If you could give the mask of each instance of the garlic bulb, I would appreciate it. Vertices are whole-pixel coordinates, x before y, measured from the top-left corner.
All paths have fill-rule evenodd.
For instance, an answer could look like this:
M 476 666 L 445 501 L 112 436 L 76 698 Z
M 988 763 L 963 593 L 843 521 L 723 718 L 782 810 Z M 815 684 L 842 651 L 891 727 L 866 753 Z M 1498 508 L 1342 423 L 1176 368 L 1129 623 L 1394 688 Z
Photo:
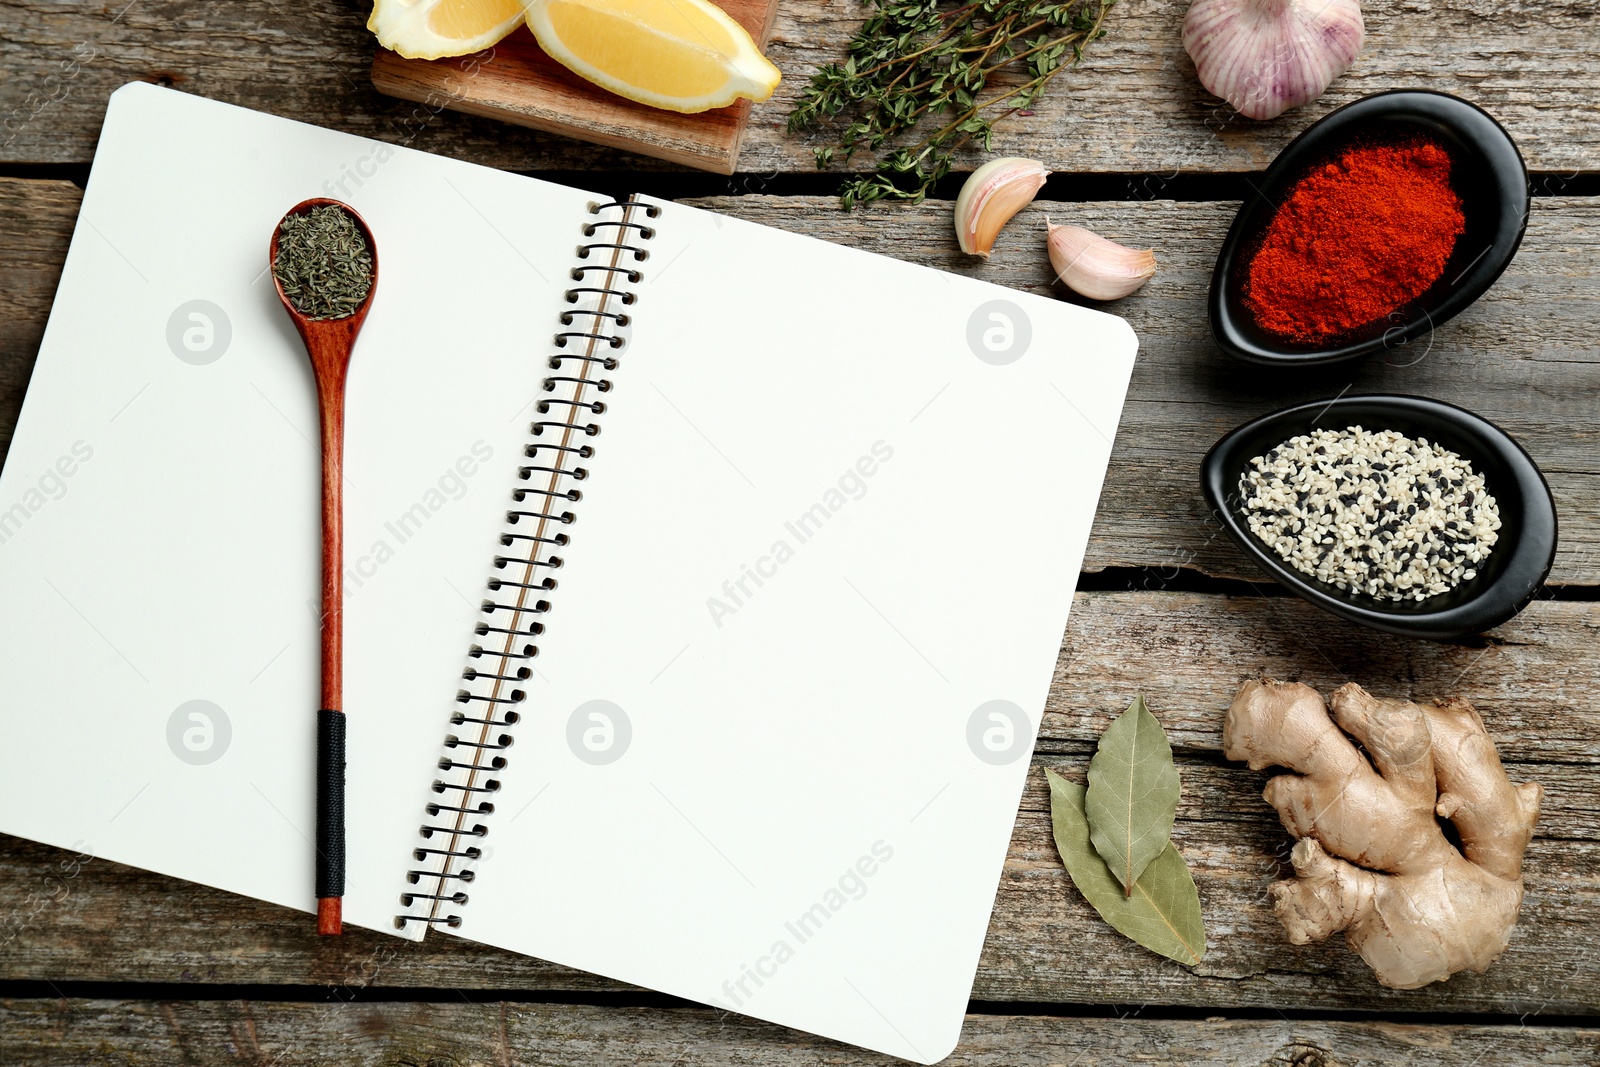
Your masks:
M 1364 42 L 1364 27 L 1359 0 L 1193 0 L 1183 24 L 1183 43 L 1206 90 L 1222 98 L 1249 119 L 1269 119 L 1320 96 L 1330 83 L 1352 65 Z
M 955 205 L 955 224 L 959 245 L 963 252 L 987 258 L 1002 226 L 1034 199 L 1050 172 L 1039 161 L 1007 157 L 993 160 L 974 171 L 963 185 Z
M 1077 226 L 1054 225 L 1047 222 L 1049 257 L 1059 279 L 1075 292 L 1091 299 L 1106 301 L 1119 299 L 1133 293 L 1152 277 L 1157 269 L 1153 250 L 1138 250 L 1125 247 Z

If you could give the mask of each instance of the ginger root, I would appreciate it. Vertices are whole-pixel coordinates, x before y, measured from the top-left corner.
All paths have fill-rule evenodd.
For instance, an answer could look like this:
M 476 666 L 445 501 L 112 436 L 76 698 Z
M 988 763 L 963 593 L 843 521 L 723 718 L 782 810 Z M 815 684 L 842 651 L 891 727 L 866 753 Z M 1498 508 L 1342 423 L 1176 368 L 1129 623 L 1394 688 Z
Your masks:
M 1224 754 L 1257 770 L 1276 765 L 1298 773 L 1271 777 L 1262 795 L 1297 841 L 1291 855 L 1296 876 L 1270 886 L 1276 914 L 1295 945 L 1319 941 L 1343 929 L 1348 944 L 1372 967 L 1380 984 L 1397 989 L 1417 989 L 1461 970 L 1484 971 L 1505 949 L 1522 900 L 1521 863 L 1537 818 L 1542 792 L 1539 784 L 1512 785 L 1478 715 L 1467 701 L 1454 698 L 1428 707 L 1409 701 L 1376 699 L 1352 682 L 1333 692 L 1328 706 L 1309 685 L 1250 680 L 1241 688 L 1228 711 L 1224 731 Z M 1447 837 L 1439 820 L 1450 820 L 1461 843 L 1460 851 Z

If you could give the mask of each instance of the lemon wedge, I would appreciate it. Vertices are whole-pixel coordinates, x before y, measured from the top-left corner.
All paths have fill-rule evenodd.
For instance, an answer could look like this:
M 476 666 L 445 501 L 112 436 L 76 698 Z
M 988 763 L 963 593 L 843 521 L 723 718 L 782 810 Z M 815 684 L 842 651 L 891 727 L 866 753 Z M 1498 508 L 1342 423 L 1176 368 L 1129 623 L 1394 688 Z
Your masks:
M 407 58 L 435 59 L 472 53 L 489 47 L 507 36 L 524 20 L 524 0 L 376 0 L 367 26 L 384 46 Z
M 614 93 L 643 104 L 677 112 L 694 113 L 729 105 L 739 98 L 766 101 L 780 81 L 779 70 L 764 57 L 744 28 L 708 0 L 529 0 L 526 21 L 544 51 L 578 75 Z

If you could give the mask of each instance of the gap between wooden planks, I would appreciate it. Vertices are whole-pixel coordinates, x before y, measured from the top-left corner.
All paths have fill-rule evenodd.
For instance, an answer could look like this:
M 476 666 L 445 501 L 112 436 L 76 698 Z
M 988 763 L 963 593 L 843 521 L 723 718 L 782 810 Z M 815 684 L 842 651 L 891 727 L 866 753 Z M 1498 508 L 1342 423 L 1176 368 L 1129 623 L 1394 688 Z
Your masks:
M 0 1007 L 0 1058 L 37 1067 L 61 1067 L 102 1061 L 110 1048 L 129 1067 L 183 1062 L 198 1067 L 244 1063 L 289 1067 L 325 1063 L 332 1049 L 342 1067 L 392 1067 L 399 1064 L 625 1063 L 642 1067 L 830 1067 L 842 1063 L 888 1067 L 905 1062 L 709 1009 L 640 1009 L 558 1004 L 306 1004 L 238 1001 L 188 1003 L 65 999 L 9 1002 Z M 1298 1067 L 1404 1063 L 1417 1067 L 1473 1067 L 1480 1064 L 1552 1065 L 1586 1063 L 1600 1040 L 1600 1030 L 1529 1025 L 1397 1025 L 1392 1023 L 1242 1020 L 1223 1021 L 970 1015 L 948 1067 L 1043 1067 L 1066 1064 L 1179 1064 L 1194 1067 L 1282 1064 Z

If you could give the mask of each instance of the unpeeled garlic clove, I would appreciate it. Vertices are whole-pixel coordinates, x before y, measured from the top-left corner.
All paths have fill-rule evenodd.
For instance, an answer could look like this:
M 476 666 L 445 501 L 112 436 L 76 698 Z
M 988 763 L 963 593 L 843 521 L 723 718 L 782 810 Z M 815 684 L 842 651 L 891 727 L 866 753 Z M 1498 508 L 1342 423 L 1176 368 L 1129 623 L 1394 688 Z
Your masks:
M 1039 161 L 1010 157 L 994 159 L 975 170 L 963 185 L 955 205 L 955 224 L 959 245 L 963 252 L 987 258 L 1001 229 L 1015 214 L 1032 201 L 1044 184 L 1050 172 Z
M 1183 45 L 1193 60 L 1202 86 L 1251 119 L 1268 119 L 1319 97 L 1330 83 L 1352 65 L 1364 42 L 1364 26 L 1359 0 L 1193 0 L 1183 24 Z
M 1119 299 L 1133 293 L 1152 277 L 1157 269 L 1153 250 L 1135 250 L 1113 242 L 1081 227 L 1047 223 L 1049 257 L 1059 279 L 1075 292 L 1091 299 L 1106 301 Z

